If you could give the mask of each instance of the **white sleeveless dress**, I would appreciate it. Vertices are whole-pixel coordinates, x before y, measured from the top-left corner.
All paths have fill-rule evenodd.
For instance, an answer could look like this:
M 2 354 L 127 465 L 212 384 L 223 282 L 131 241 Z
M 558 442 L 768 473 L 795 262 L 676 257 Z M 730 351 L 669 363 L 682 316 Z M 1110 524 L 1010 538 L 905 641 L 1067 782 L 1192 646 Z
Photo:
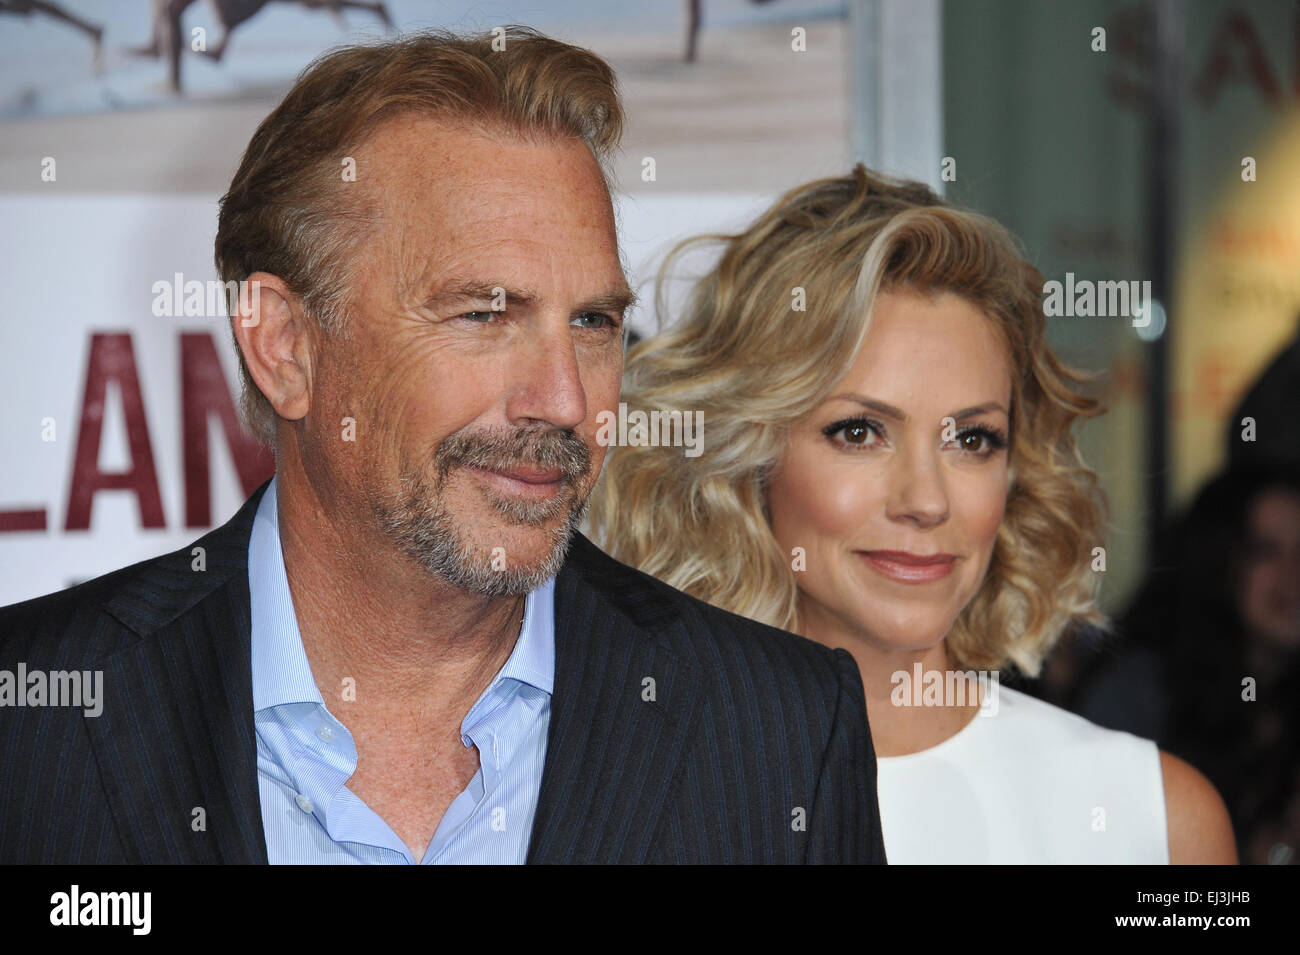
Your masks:
M 1152 741 L 1109 729 L 1006 686 L 998 686 L 996 712 L 979 713 L 956 735 L 929 749 L 909 755 L 878 758 L 878 795 L 886 854 L 889 864 L 1169 864 L 1164 794 L 1158 747 Z

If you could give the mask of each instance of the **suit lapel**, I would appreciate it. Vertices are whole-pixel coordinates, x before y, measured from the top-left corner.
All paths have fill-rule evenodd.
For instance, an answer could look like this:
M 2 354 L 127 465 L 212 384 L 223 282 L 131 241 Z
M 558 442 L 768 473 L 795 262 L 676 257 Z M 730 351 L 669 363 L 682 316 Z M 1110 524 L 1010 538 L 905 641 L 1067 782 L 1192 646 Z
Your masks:
M 645 860 L 698 715 L 700 670 L 670 651 L 654 633 L 654 626 L 674 618 L 671 609 L 634 573 L 610 559 L 577 534 L 555 587 L 556 669 L 546 757 L 528 857 L 529 863 L 631 863 Z
M 264 483 L 230 522 L 196 542 L 204 551 L 206 570 L 195 570 L 190 547 L 156 560 L 121 589 L 105 610 L 135 635 L 129 644 L 95 664 L 104 671 L 104 712 L 84 719 L 115 820 L 132 862 L 267 862 L 257 782 L 251 675 L 251 630 L 247 573 L 247 551 L 253 516 L 266 487 Z

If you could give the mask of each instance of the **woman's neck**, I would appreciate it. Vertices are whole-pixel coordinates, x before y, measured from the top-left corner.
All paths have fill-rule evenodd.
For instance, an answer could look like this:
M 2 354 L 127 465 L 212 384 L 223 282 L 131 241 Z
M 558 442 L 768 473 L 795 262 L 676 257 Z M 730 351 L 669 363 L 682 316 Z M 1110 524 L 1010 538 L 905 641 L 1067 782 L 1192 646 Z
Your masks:
M 956 735 L 977 715 L 980 706 L 979 691 L 966 692 L 966 688 L 977 686 L 974 680 L 949 679 L 950 667 L 946 638 L 931 647 L 918 650 L 881 647 L 860 634 L 840 628 L 810 624 L 801 628 L 802 635 L 826 645 L 846 649 L 856 661 L 863 681 L 873 746 L 878 757 L 902 756 L 928 749 Z

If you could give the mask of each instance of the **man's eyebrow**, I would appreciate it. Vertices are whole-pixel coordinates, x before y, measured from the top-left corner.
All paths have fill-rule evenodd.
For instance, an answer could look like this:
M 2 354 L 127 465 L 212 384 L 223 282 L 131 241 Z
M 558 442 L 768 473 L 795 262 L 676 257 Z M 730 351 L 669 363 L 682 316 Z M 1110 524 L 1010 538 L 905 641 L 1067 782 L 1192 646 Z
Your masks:
M 506 306 L 520 307 L 534 305 L 539 301 L 539 297 L 533 290 L 514 288 L 510 286 L 474 281 L 463 281 L 453 280 L 442 285 L 427 299 L 426 306 L 434 308 L 456 302 L 494 301 L 504 292 Z M 621 315 L 636 304 L 638 297 L 625 283 L 606 292 L 598 294 L 576 305 L 573 311 L 613 311 Z
M 430 295 L 425 304 L 428 308 L 442 306 L 455 302 L 467 302 L 493 301 L 504 292 L 506 305 L 523 306 L 533 304 L 537 301 L 537 295 L 532 291 L 513 287 L 470 280 L 452 280 L 442 284 Z
M 850 393 L 837 395 L 833 397 L 854 402 L 885 416 L 903 422 L 908 421 L 908 415 L 900 409 L 881 401 Z M 951 417 L 955 420 L 961 420 L 992 411 L 1001 411 L 1005 413 L 1005 409 L 1001 403 L 994 401 L 970 407 L 952 413 Z
M 575 310 L 584 311 L 610 311 L 615 312 L 622 316 L 637 303 L 638 297 L 627 284 L 623 284 L 608 292 L 600 294 L 578 305 Z

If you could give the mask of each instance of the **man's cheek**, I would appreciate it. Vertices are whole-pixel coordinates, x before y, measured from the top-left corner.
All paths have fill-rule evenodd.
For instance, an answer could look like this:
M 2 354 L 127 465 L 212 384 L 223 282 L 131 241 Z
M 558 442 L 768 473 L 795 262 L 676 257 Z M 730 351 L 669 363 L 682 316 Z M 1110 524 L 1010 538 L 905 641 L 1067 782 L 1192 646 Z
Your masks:
M 584 480 L 589 483 L 593 483 L 599 475 L 606 455 L 606 447 L 593 441 L 588 443 L 588 446 L 591 451 L 591 466 L 589 471 Z
M 579 353 L 580 373 L 584 387 L 590 397 L 597 395 L 618 395 L 624 368 L 624 357 L 621 339 L 603 342 Z

